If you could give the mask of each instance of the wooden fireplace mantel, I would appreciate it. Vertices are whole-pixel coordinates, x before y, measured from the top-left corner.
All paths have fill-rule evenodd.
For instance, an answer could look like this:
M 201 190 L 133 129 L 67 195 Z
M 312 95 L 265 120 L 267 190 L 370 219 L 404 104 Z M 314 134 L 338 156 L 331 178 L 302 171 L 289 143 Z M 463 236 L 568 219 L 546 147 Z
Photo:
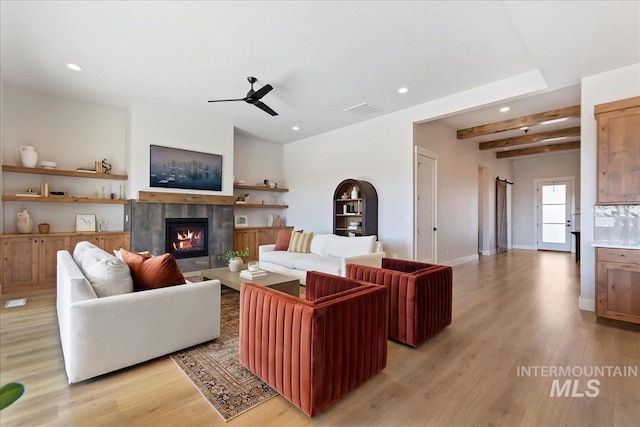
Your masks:
M 164 192 L 138 191 L 138 202 L 159 203 L 171 203 L 194 204 L 221 205 L 234 205 L 234 196 L 211 195 L 193 194 L 186 193 Z

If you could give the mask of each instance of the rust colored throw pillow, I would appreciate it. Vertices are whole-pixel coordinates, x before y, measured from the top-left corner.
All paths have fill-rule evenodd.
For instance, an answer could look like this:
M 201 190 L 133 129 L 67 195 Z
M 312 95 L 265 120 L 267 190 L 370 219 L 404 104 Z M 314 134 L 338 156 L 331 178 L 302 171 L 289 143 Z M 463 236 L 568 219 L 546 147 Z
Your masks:
M 173 255 L 168 254 L 152 257 L 145 257 L 136 253 L 121 249 L 120 252 L 123 260 L 129 267 L 134 284 L 134 291 L 147 290 L 187 283 L 181 272 Z
M 288 229 L 278 230 L 278 233 L 274 250 L 277 251 L 287 251 L 290 243 L 292 232 L 298 233 L 302 233 L 304 230 L 295 230 L 295 231 Z

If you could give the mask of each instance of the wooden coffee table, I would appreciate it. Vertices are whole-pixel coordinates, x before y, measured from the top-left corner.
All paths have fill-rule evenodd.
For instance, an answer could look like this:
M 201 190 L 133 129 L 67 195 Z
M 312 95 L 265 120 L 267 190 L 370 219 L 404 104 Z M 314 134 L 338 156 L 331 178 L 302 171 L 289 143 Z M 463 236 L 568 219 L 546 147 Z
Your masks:
M 267 272 L 267 276 L 251 280 L 240 277 L 240 272 L 231 272 L 228 267 L 221 267 L 212 269 L 202 270 L 201 273 L 204 279 L 218 279 L 224 285 L 239 291 L 242 283 L 247 282 L 253 282 L 294 296 L 299 298 L 299 288 L 300 284 L 298 279 L 293 277 L 271 272 Z

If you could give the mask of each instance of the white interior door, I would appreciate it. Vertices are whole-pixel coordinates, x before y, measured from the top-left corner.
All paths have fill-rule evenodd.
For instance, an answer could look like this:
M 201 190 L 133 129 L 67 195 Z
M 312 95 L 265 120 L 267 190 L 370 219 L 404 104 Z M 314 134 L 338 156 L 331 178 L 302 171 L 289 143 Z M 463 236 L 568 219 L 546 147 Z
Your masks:
M 571 215 L 572 185 L 572 181 L 550 181 L 548 182 L 540 182 L 537 186 L 537 249 L 571 252 Z
M 415 234 L 414 238 L 415 244 L 415 260 L 423 262 L 436 263 L 437 233 L 436 201 L 437 167 L 437 154 L 429 152 L 423 149 L 418 149 L 416 160 L 416 193 Z

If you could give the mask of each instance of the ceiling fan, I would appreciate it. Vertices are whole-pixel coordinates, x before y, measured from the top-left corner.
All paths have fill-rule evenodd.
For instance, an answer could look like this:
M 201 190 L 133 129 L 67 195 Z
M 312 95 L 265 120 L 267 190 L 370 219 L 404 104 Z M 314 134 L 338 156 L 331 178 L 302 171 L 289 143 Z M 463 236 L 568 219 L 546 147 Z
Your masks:
M 236 99 L 212 100 L 207 101 L 210 102 L 221 102 L 240 101 L 244 101 L 257 107 L 266 112 L 272 116 L 276 116 L 279 114 L 262 102 L 260 100 L 268 93 L 274 88 L 269 84 L 266 85 L 256 91 L 254 90 L 253 86 L 256 81 L 257 83 L 257 78 L 253 77 L 248 77 L 247 79 L 251 85 L 251 88 L 248 92 L 244 98 Z

